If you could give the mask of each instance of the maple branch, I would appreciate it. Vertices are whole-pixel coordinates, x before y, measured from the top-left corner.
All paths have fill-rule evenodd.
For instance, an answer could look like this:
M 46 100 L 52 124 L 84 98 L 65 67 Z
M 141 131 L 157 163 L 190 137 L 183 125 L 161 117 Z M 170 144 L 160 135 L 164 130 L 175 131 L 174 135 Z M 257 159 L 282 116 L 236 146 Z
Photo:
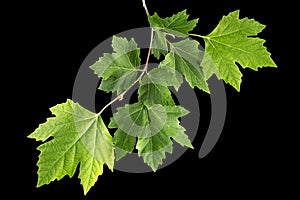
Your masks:
M 154 30 L 152 28 L 151 31 L 150 42 L 147 56 L 145 65 L 143 69 L 142 70 L 138 69 L 135 71 L 141 71 L 141 73 L 139 77 L 132 83 L 131 87 L 126 90 L 119 95 L 103 107 L 97 115 L 99 115 L 98 116 L 102 114 L 102 112 L 112 104 L 117 101 L 117 100 L 122 101 L 125 94 L 137 83 L 141 83 L 141 81 L 145 73 L 147 73 L 149 62 L 151 54 L 153 39 Z

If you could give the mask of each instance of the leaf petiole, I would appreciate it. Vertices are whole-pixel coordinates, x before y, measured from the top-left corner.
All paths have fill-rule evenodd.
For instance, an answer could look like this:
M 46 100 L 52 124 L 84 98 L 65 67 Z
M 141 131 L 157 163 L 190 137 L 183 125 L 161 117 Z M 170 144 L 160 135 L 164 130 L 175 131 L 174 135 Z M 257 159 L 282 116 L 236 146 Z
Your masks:
M 197 34 L 193 34 L 191 33 L 188 35 L 198 37 L 205 39 L 210 39 L 210 37 L 204 36 Z

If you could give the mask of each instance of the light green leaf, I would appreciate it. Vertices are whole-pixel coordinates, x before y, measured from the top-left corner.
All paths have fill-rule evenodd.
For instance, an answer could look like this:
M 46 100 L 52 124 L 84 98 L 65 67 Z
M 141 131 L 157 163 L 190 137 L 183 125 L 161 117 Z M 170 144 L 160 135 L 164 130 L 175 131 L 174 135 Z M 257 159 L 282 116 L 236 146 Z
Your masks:
M 186 130 L 182 127 L 179 128 L 178 126 L 178 130 L 174 136 L 172 136 L 175 141 L 181 145 L 184 146 L 188 147 L 193 149 L 193 147 L 190 140 L 189 140 L 188 136 L 184 133 L 185 131 Z
M 192 146 L 184 132 L 186 130 L 179 124 L 178 118 L 188 114 L 187 110 L 179 106 L 164 106 L 157 104 L 147 106 L 141 103 L 134 103 L 136 104 L 126 105 L 118 109 L 111 120 L 110 127 L 118 127 L 118 129 L 114 139 L 115 144 L 121 144 L 119 147 L 125 151 L 119 154 L 122 156 L 133 151 L 133 144 L 123 147 L 122 140 L 130 138 L 133 142 L 133 138 L 137 138 L 137 142 L 136 147 L 138 151 L 138 155 L 143 157 L 145 163 L 146 163 L 155 171 L 157 170 L 158 166 L 162 164 L 162 161 L 165 157 L 166 152 L 172 153 L 172 138 L 182 145 L 192 147 Z M 118 136 L 121 132 L 122 136 Z M 123 134 L 129 135 L 127 137 Z
M 255 37 L 259 33 L 266 27 L 253 19 L 244 18 L 239 20 L 239 9 L 222 18 L 217 27 L 208 35 L 204 37 L 205 45 L 205 51 L 210 56 L 203 60 L 202 66 L 208 79 L 216 70 L 211 71 L 211 65 L 215 65 L 218 71 L 217 76 L 234 87 L 235 89 L 239 91 L 242 80 L 242 74 L 237 66 L 236 62 L 240 64 L 244 68 L 249 68 L 256 70 L 261 67 L 276 67 L 276 65 L 270 56 L 270 54 L 263 45 L 265 40 Z M 210 57 L 213 62 L 210 62 L 206 59 Z
M 137 78 L 137 70 L 140 66 L 140 60 L 139 56 L 140 54 L 140 50 L 134 40 L 134 39 L 129 40 L 129 41 L 125 38 L 118 37 L 114 36 L 112 41 L 112 45 L 114 53 L 110 54 L 106 53 L 94 64 L 90 68 L 94 70 L 95 74 L 102 79 L 99 89 L 108 92 L 117 92 L 118 95 L 130 88 L 134 82 Z
M 162 30 L 166 32 L 175 36 L 181 37 L 188 36 L 190 31 L 194 29 L 198 22 L 198 19 L 188 20 L 189 16 L 186 12 L 186 10 L 184 10 L 170 17 L 163 18 L 159 17 L 157 13 L 154 13 L 154 15 L 148 17 L 148 20 L 150 24 L 151 28 L 155 29 L 156 30 Z
M 193 40 L 187 38 L 181 41 L 173 43 L 170 43 L 171 47 L 171 52 L 167 54 L 165 58 L 162 62 L 162 65 L 170 67 L 174 69 L 184 76 L 187 81 L 192 88 L 196 86 L 197 87 L 202 90 L 209 93 L 209 89 L 205 79 L 201 71 L 200 66 L 200 62 L 202 57 L 202 53 L 199 49 L 199 44 L 197 41 Z
M 158 137 L 158 136 L 148 140 L 139 140 L 137 147 L 141 149 L 144 149 L 142 148 L 149 149 L 150 146 L 154 148 L 149 150 L 153 150 L 152 151 L 147 151 L 144 153 L 139 153 L 139 156 L 142 156 L 144 161 L 154 172 L 157 171 L 158 167 L 163 164 L 163 159 L 167 158 L 166 157 L 166 153 L 170 153 L 171 155 L 173 148 L 173 144 L 171 140 L 170 140 L 166 137 Z M 168 139 L 168 143 L 164 145 L 160 148 L 156 150 L 154 150 L 156 148 L 157 148 L 155 144 L 164 142 L 161 140 L 164 139 Z M 163 135 L 158 135 L 161 136 Z
M 27 137 L 42 141 L 49 140 L 38 147 L 40 154 L 38 164 L 38 187 L 47 184 L 56 179 L 59 180 L 66 175 L 72 177 L 74 174 L 78 165 L 80 165 L 80 170 L 79 177 L 83 186 L 85 195 L 95 183 L 103 171 L 103 164 L 105 164 L 113 171 L 114 160 L 114 156 L 112 138 L 107 129 L 100 116 L 87 110 L 69 99 L 66 103 L 56 105 L 49 110 L 56 116 L 47 119 L 47 122 L 41 125 L 31 134 Z
M 196 26 L 198 22 L 198 19 L 188 20 L 189 16 L 186 12 L 186 10 L 184 10 L 170 17 L 163 18 L 159 17 L 157 13 L 153 15 L 148 17 L 148 20 L 152 29 L 154 29 L 154 33 L 152 47 L 152 55 L 159 60 L 161 55 L 166 55 L 169 50 L 166 37 L 167 35 L 168 34 L 174 37 L 174 36 L 181 37 L 186 37 L 190 34 L 188 33 L 193 30 Z

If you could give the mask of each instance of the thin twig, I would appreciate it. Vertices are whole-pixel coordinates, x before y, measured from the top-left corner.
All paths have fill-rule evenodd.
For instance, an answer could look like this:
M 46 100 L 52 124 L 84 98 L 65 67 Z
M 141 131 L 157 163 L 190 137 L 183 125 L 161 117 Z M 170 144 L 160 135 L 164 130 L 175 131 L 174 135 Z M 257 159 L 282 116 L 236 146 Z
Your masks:
M 146 4 L 145 0 L 142 0 L 143 4 L 143 6 L 148 17 L 150 15 Z
M 152 28 L 151 31 L 150 42 L 149 46 L 148 53 L 144 69 L 145 69 L 146 72 L 148 70 L 148 66 L 151 54 L 152 49 L 153 37 L 154 31 Z
M 209 37 L 200 35 L 198 34 L 194 34 L 191 33 L 188 35 L 193 36 L 199 37 L 205 39 L 211 39 Z
M 120 100 L 121 101 L 126 93 L 128 91 L 125 91 L 122 93 L 110 102 L 104 106 L 98 114 L 99 115 L 101 115 L 104 110 L 112 104 L 118 100 Z

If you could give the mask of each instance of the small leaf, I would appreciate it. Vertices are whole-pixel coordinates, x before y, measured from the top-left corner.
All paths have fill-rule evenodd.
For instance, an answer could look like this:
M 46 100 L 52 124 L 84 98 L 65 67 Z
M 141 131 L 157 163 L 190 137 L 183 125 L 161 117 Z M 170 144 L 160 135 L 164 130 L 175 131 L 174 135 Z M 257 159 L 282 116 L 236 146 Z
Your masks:
M 200 63 L 202 56 L 201 52 L 198 47 L 199 47 L 199 43 L 197 41 L 188 39 L 185 39 L 179 42 L 171 43 L 171 52 L 167 54 L 165 58 L 162 62 L 161 64 L 165 66 L 171 67 L 184 76 L 187 81 L 192 88 L 196 86 L 197 87 L 202 90 L 209 93 L 209 89 L 205 79 L 201 71 L 200 67 Z
M 140 66 L 140 60 L 139 56 L 140 54 L 140 50 L 134 40 L 133 38 L 129 41 L 125 38 L 118 37 L 114 36 L 112 42 L 112 46 L 115 52 L 111 54 L 106 53 L 94 64 L 90 68 L 94 70 L 95 74 L 102 79 L 99 89 L 108 92 L 117 92 L 118 95 L 130 88 L 134 82 L 137 78 L 137 74 L 138 74 L 137 70 Z
M 198 19 L 188 20 L 189 16 L 186 12 L 186 10 L 184 10 L 170 17 L 163 18 L 159 17 L 157 13 L 154 13 L 154 15 L 148 17 L 148 22 L 149 20 L 150 25 L 153 29 L 166 31 L 166 32 L 175 36 L 182 37 L 188 36 L 190 31 L 194 29 L 198 22 Z
M 206 75 L 208 79 L 214 72 L 220 78 L 234 87 L 238 92 L 240 89 L 240 85 L 242 81 L 242 74 L 237 66 L 236 62 L 240 64 L 244 68 L 250 68 L 254 70 L 258 70 L 258 68 L 267 66 L 272 67 L 276 67 L 276 65 L 270 56 L 270 54 L 263 45 L 265 40 L 253 36 L 255 36 L 266 27 L 255 20 L 246 18 L 242 19 L 239 19 L 239 10 L 237 10 L 222 18 L 222 19 L 214 30 L 208 35 L 204 37 L 205 45 L 205 50 L 207 55 L 201 64 Z M 217 67 L 211 70 L 212 66 L 216 66 Z M 207 60 L 211 58 L 211 61 Z

